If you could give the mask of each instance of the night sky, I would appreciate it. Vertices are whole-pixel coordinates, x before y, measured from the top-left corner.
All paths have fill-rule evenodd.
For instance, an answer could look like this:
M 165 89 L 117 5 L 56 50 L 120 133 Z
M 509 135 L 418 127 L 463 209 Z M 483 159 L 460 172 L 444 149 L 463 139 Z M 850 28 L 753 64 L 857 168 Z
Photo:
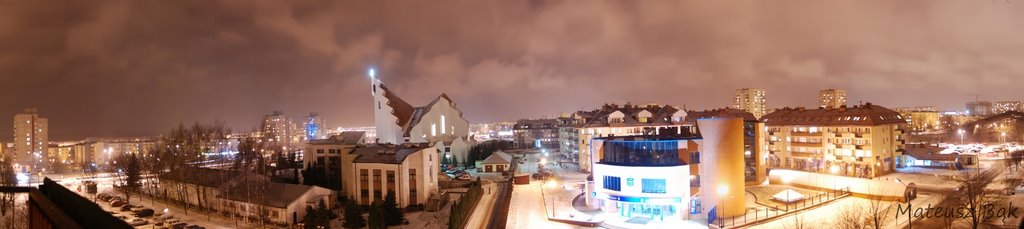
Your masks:
M 443 92 L 451 96 L 472 123 L 546 116 L 596 107 L 605 102 L 665 103 L 695 109 L 727 106 L 739 87 L 759 87 L 767 89 L 769 107 L 815 106 L 818 90 L 831 86 L 848 90 L 850 104 L 868 101 L 886 106 L 934 105 L 941 109 L 963 109 L 963 104 L 979 93 L 983 100 L 1024 100 L 1024 4 L 1019 1 L 711 1 L 361 1 L 316 1 L 287 3 L 280 1 L 46 1 L 0 0 L 0 141 L 11 141 L 12 115 L 27 107 L 36 107 L 49 121 L 52 140 L 70 140 L 93 136 L 158 135 L 182 122 L 223 120 L 236 131 L 254 129 L 263 115 L 279 109 L 296 118 L 309 112 L 319 112 L 331 126 L 372 126 L 372 114 L 367 69 L 372 66 L 392 89 L 415 106 L 421 106 Z

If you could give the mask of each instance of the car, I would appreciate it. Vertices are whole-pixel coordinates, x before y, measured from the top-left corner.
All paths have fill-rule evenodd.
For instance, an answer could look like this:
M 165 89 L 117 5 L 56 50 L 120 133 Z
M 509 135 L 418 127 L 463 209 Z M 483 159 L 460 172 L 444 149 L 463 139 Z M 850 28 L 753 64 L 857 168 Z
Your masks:
M 126 204 L 126 202 L 118 200 L 116 201 L 111 202 L 111 207 L 120 207 Z
M 174 218 L 173 215 L 169 214 L 170 213 L 165 213 L 159 212 L 161 213 L 156 213 L 160 215 L 157 216 L 157 218 L 163 220 L 170 220 Z
M 137 217 L 150 217 L 154 215 L 155 211 L 151 209 L 145 208 L 147 209 L 141 209 L 134 211 L 134 215 Z
M 178 222 L 178 223 L 173 224 L 169 227 L 171 228 L 178 229 L 183 229 L 189 224 L 182 222 Z
M 472 179 L 471 175 L 467 174 L 461 174 L 456 177 L 457 180 L 470 180 Z
M 195 225 L 189 225 L 184 228 L 189 229 L 204 229 L 206 228 L 201 226 Z
M 121 206 L 119 210 L 122 212 L 128 211 L 132 210 L 132 208 L 136 207 L 136 206 L 128 204 L 124 204 L 126 205 Z
M 147 220 L 141 219 L 134 219 L 130 221 L 129 224 L 133 226 L 140 226 L 145 225 L 149 223 Z
M 127 217 L 122 215 L 115 215 L 115 217 L 123 220 L 127 220 Z

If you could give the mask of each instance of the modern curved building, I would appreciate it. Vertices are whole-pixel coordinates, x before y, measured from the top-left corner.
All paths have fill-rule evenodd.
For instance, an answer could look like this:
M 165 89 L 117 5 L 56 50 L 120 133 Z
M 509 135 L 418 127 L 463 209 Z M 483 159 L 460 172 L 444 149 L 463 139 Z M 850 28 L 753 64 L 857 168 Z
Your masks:
M 639 220 L 646 222 L 674 222 L 699 218 L 715 218 L 742 214 L 744 207 L 744 167 L 743 120 L 739 118 L 716 118 L 697 120 L 704 136 L 689 134 L 618 136 L 591 139 L 591 161 L 593 182 L 588 182 L 586 199 L 589 207 L 601 209 L 608 216 L 613 216 L 612 221 L 627 222 Z
M 698 143 L 700 139 L 696 137 L 687 138 L 648 136 L 630 136 L 626 137 L 612 137 L 592 139 L 593 152 L 592 171 L 594 182 L 589 189 L 591 207 L 598 207 L 605 212 L 627 218 L 640 217 L 663 221 L 667 218 L 685 219 L 692 205 L 689 200 L 691 195 L 691 173 L 693 160 L 699 157 Z

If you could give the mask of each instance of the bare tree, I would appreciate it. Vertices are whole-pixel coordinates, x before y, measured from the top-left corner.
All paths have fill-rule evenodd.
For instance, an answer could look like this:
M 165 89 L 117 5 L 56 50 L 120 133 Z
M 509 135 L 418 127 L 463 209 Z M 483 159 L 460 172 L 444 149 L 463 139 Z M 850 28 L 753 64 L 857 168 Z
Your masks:
M 802 214 L 797 214 L 793 216 L 792 217 L 792 221 L 789 222 L 784 225 L 785 228 L 794 229 L 811 229 L 815 228 L 811 223 L 806 220 Z
M 835 226 L 840 229 L 869 229 L 869 217 L 866 213 L 865 209 L 860 206 L 855 204 L 851 204 L 846 206 L 841 210 L 836 218 Z
M 985 193 L 985 189 L 998 175 L 1002 170 L 1002 168 L 992 168 L 984 170 L 970 170 L 963 172 L 959 176 L 955 178 L 960 184 L 959 191 L 952 197 L 959 201 L 960 205 L 964 207 L 967 212 L 966 216 L 972 228 L 977 228 L 982 221 L 983 206 L 994 202 L 994 198 Z
M 27 219 L 28 217 L 26 207 L 24 204 L 17 204 L 18 194 L 5 192 L 6 193 L 0 193 L 0 228 L 6 228 L 10 229 L 19 228 L 28 228 L 27 220 L 16 220 L 19 219 Z M 17 186 L 17 181 L 16 172 L 11 164 L 10 160 L 5 159 L 1 154 L 0 157 L 0 186 Z
M 881 229 L 885 224 L 889 222 L 890 218 L 889 214 L 892 208 L 891 203 L 884 201 L 879 197 L 871 197 L 869 203 L 868 207 L 866 209 L 868 213 L 867 224 L 873 228 L 877 229 Z

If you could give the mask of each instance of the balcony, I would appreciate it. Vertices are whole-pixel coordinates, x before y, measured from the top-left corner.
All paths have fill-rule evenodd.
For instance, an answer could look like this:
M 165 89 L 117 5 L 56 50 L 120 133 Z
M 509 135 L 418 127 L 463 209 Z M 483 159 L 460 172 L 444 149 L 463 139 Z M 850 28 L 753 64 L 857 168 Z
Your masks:
M 133 228 L 120 219 L 116 218 L 91 201 L 46 178 L 43 184 L 38 187 L 20 187 L 0 186 L 0 193 L 4 194 L 27 195 L 28 202 L 16 202 L 15 207 L 27 205 L 27 214 L 20 216 L 16 214 L 5 216 L 14 219 L 12 223 L 25 225 L 29 228 L 67 228 L 71 229 L 86 228 Z
M 821 132 L 791 132 L 791 135 L 794 136 L 813 137 L 820 136 L 822 135 Z
M 820 142 L 791 142 L 789 143 L 793 146 L 814 147 L 823 147 L 823 144 Z

